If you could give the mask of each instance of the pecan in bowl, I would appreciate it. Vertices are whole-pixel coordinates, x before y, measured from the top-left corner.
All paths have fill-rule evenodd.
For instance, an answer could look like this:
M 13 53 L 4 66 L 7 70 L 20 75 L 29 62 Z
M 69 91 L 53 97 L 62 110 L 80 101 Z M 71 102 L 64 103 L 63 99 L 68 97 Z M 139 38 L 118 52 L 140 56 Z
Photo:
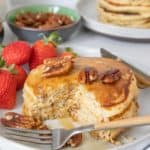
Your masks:
M 69 25 L 74 23 L 74 22 L 71 17 L 66 16 L 68 15 L 58 14 L 49 12 L 43 13 L 45 12 L 39 12 L 35 13 L 30 11 L 26 12 L 25 12 L 17 14 L 15 20 L 15 24 L 20 27 L 34 28 L 37 29 L 52 29 L 57 28 L 63 26 Z
M 98 73 L 96 69 L 92 67 L 87 67 L 82 70 L 81 71 L 78 76 L 78 79 L 80 83 L 87 84 L 91 83 L 97 80 L 98 78 Z
M 51 77 L 56 76 L 63 75 L 69 72 L 73 66 L 72 59 L 70 58 L 50 58 L 52 59 L 48 59 L 44 60 L 43 75 L 43 77 Z

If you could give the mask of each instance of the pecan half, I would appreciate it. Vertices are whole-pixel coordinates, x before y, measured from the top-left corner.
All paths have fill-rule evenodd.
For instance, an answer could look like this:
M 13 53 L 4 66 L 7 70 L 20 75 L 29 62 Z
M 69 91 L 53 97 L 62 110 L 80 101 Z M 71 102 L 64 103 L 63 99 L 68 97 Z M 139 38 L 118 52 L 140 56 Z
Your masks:
M 50 58 L 52 59 L 48 59 L 44 60 L 43 77 L 51 77 L 61 75 L 68 73 L 71 69 L 73 65 L 72 60 L 73 59 L 67 58 Z
M 107 83 L 105 84 L 109 83 L 113 83 L 119 80 L 120 80 L 121 76 L 121 73 L 119 69 L 112 69 L 106 72 L 102 75 L 100 80 L 104 83 Z
M 97 80 L 98 78 L 98 73 L 96 69 L 92 67 L 87 67 L 83 69 L 79 74 L 78 79 L 80 83 L 86 84 L 91 83 Z
M 1 119 L 1 123 L 5 126 L 9 127 L 18 128 L 34 129 L 44 129 L 46 128 L 39 119 L 26 116 L 16 113 L 12 112 L 9 112 L 5 114 L 5 117 Z
M 72 146 L 70 147 L 75 147 L 79 146 L 82 142 L 83 136 L 82 138 L 82 134 L 78 134 L 76 135 L 75 135 L 71 138 L 68 140 L 67 145 Z

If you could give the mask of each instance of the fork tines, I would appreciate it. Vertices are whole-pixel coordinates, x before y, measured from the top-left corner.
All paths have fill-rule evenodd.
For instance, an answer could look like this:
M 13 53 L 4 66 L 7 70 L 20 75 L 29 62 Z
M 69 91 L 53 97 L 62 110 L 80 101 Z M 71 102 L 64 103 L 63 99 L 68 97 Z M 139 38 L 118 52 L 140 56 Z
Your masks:
M 38 130 L 32 129 L 18 128 L 4 127 L 5 129 L 13 131 L 18 131 L 28 133 L 41 134 L 52 134 L 51 130 Z
M 3 127 L 4 136 L 7 138 L 18 140 L 22 141 L 35 143 L 42 144 L 51 144 L 52 142 L 52 134 L 50 130 L 35 130 L 29 129 L 15 128 L 7 127 Z

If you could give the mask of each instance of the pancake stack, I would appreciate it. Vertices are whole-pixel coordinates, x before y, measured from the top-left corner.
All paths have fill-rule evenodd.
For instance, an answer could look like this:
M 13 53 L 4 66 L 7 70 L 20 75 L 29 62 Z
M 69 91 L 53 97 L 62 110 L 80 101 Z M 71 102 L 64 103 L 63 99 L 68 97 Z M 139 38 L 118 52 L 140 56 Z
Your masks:
M 139 28 L 149 28 L 150 26 L 150 1 L 148 0 L 98 0 L 98 3 L 97 8 L 100 21 L 106 23 L 122 26 L 132 27 Z
M 51 76 L 43 76 L 43 68 L 45 68 L 44 64 L 31 71 L 25 83 L 23 93 L 24 102 L 23 105 L 23 114 L 28 116 L 35 117 L 39 117 L 41 120 L 71 117 L 73 120 L 78 122 L 83 125 L 88 124 L 93 124 L 97 127 L 104 122 L 108 122 L 114 120 L 119 120 L 125 118 L 129 118 L 137 115 L 138 107 L 136 100 L 137 94 L 137 89 L 136 80 L 132 70 L 123 64 L 117 61 L 109 59 L 101 58 L 76 58 L 72 60 L 73 64 L 71 70 L 65 70 L 65 74 L 57 75 L 58 71 L 54 72 L 57 74 L 52 73 Z M 122 128 L 121 129 L 117 129 L 101 131 L 90 133 L 97 138 L 101 138 L 105 140 L 113 143 L 115 138 L 126 129 Z M 58 64 L 63 61 L 58 58 L 53 63 L 53 64 L 57 65 L 56 69 L 61 69 Z M 51 65 L 50 69 L 53 71 L 53 67 Z M 52 64 L 52 59 L 48 64 Z

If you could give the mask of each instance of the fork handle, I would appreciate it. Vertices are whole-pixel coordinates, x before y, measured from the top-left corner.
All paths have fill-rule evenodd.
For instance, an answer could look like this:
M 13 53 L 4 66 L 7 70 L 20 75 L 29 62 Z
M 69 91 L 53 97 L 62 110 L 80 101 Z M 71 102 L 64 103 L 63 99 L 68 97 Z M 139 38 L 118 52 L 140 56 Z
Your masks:
M 137 126 L 150 125 L 150 115 L 146 116 L 143 116 L 130 118 L 121 120 L 114 121 L 100 124 L 97 128 L 93 129 L 96 131 L 97 130 L 101 130 L 112 129 L 119 128 L 130 127 Z
M 82 133 L 89 132 L 93 130 L 95 130 L 95 128 L 93 124 L 89 125 L 86 125 L 79 127 L 71 129 L 71 131 L 73 134 L 77 134 Z M 73 133 L 72 131 L 73 129 Z
M 94 127 L 94 125 L 87 125 L 79 127 L 73 129 L 72 128 L 73 132 L 72 131 L 73 135 L 76 134 L 88 132 L 102 130 L 112 129 L 119 128 L 124 128 L 138 126 L 150 125 L 150 115 L 146 116 L 143 116 L 130 118 L 121 120 L 114 121 L 103 123 L 102 122 L 99 126 L 98 124 L 98 127 Z

